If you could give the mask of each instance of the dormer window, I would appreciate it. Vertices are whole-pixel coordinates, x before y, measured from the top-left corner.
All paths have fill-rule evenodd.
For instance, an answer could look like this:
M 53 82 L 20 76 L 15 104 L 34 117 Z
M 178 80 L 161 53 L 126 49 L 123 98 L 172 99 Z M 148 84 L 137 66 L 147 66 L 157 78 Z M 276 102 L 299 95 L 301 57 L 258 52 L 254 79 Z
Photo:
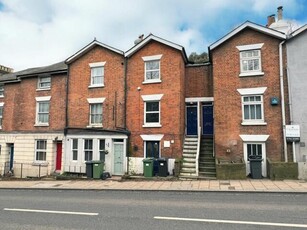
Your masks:
M 38 77 L 38 89 L 42 89 L 42 90 L 46 89 L 50 89 L 51 87 L 51 77 L 49 76 L 42 76 Z

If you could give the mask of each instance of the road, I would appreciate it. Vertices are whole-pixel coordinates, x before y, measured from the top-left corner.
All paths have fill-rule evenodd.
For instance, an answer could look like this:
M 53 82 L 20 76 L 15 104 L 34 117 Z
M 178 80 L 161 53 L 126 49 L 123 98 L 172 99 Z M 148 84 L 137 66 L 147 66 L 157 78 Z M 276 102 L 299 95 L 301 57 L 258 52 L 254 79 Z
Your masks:
M 220 192 L 216 193 L 210 192 L 164 192 L 130 191 L 90 191 L 84 190 L 80 191 L 54 190 L 0 190 L 0 229 L 30 229 L 105 229 L 109 230 L 120 229 L 131 229 L 135 230 L 156 229 L 233 229 L 307 229 L 307 194 L 283 193 L 250 193 Z

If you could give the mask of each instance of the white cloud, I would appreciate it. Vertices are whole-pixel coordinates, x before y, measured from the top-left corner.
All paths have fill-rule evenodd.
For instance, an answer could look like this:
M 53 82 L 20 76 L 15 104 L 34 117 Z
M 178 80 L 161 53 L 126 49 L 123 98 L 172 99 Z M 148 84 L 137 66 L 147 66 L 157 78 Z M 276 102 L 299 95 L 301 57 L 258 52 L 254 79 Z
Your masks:
M 282 3 L 287 10 L 296 10 L 298 5 L 294 1 L 287 1 L 247 0 L 244 5 L 241 0 L 191 0 L 187 1 L 183 0 L 124 0 L 90 0 L 26 0 L 0 0 L 4 7 L 0 11 L 0 64 L 19 70 L 31 67 L 47 65 L 64 60 L 92 41 L 96 37 L 99 41 L 124 51 L 132 47 L 137 36 L 142 33 L 146 35 L 151 33 L 184 46 L 188 54 L 194 51 L 199 52 L 207 51 L 207 46 L 226 33 L 235 25 L 260 17 L 266 20 L 266 16 L 276 12 L 276 7 Z

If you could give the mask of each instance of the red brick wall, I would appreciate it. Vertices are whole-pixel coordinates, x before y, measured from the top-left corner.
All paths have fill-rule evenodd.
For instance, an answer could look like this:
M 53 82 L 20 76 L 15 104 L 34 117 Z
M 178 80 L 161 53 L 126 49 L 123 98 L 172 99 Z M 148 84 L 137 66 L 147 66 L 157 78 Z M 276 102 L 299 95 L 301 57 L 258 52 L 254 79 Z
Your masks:
M 89 124 L 89 104 L 86 98 L 95 98 L 104 97 L 106 98 L 103 104 L 103 128 L 113 130 L 117 127 L 124 127 L 124 57 L 116 53 L 98 46 L 97 46 L 72 63 L 71 63 L 69 67 L 68 115 L 69 121 L 69 127 L 86 128 Z M 96 88 L 89 88 L 91 76 L 91 72 L 89 64 L 97 62 L 106 62 L 104 69 L 104 87 Z
M 185 87 L 186 93 L 186 97 L 213 97 L 213 81 L 211 71 L 211 65 L 195 65 L 191 66 L 187 66 L 186 68 Z
M 37 91 L 37 83 L 38 79 L 37 77 L 23 78 L 20 83 L 5 84 L 4 110 L 3 115 L 3 131 L 34 131 L 32 132 L 41 131 L 52 131 L 63 130 L 65 126 L 65 110 L 66 88 L 66 74 L 54 75 L 51 78 L 51 89 L 49 90 Z M 51 96 L 49 111 L 49 126 L 45 127 L 35 126 L 36 116 L 36 102 L 35 97 L 41 97 L 43 96 Z
M 185 105 L 184 101 L 185 95 L 184 84 L 185 64 L 181 52 L 157 42 L 151 42 L 130 57 L 128 61 L 127 84 L 128 89 L 127 100 L 127 128 L 131 131 L 130 142 L 132 147 L 137 146 L 138 150 L 132 153 L 133 156 L 143 157 L 144 155 L 143 141 L 140 135 L 145 134 L 165 134 L 161 142 L 161 157 L 177 157 L 181 156 L 182 150 L 182 142 L 184 131 L 184 121 Z M 142 99 L 141 95 L 149 95 L 152 94 L 164 94 L 160 102 L 161 107 L 160 118 L 162 127 L 158 128 L 148 128 L 142 127 L 144 123 L 144 102 Z M 144 62 L 142 57 L 146 56 L 159 55 L 162 54 L 160 62 L 161 79 L 162 83 L 148 84 L 141 84 L 144 80 Z M 170 148 L 163 148 L 163 142 L 163 141 L 169 141 L 174 140 L 174 142 Z M 136 89 L 140 87 L 140 92 Z
M 282 159 L 283 151 L 282 126 L 281 105 L 273 106 L 270 103 L 270 98 L 274 96 L 280 98 L 279 63 L 279 46 L 280 40 L 271 37 L 249 29 L 246 29 L 237 35 L 218 47 L 212 51 L 213 74 L 214 82 L 214 103 L 215 151 L 218 158 L 235 159 L 239 157 L 243 159 L 243 143 L 239 135 L 242 134 L 263 134 L 270 135 L 266 143 L 266 148 L 267 156 L 275 161 Z M 240 88 L 252 88 L 254 87 L 268 87 L 263 96 L 264 106 L 264 118 L 268 125 L 260 126 L 241 126 L 242 119 L 241 96 L 237 90 Z M 235 46 L 242 45 L 255 44 L 257 43 L 265 43 L 261 49 L 261 54 L 262 70 L 265 76 L 243 77 L 239 77 L 240 71 L 240 62 L 239 51 Z M 231 150 L 231 153 L 226 153 L 227 148 Z

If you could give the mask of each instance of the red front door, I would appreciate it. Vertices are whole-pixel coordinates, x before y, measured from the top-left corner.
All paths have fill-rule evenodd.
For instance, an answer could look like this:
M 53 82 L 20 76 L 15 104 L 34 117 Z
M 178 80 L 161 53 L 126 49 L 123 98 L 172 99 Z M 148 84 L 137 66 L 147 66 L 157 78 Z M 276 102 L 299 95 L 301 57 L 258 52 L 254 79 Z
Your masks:
M 58 142 L 57 144 L 57 148 L 56 161 L 56 170 L 61 170 L 62 158 L 62 142 Z

